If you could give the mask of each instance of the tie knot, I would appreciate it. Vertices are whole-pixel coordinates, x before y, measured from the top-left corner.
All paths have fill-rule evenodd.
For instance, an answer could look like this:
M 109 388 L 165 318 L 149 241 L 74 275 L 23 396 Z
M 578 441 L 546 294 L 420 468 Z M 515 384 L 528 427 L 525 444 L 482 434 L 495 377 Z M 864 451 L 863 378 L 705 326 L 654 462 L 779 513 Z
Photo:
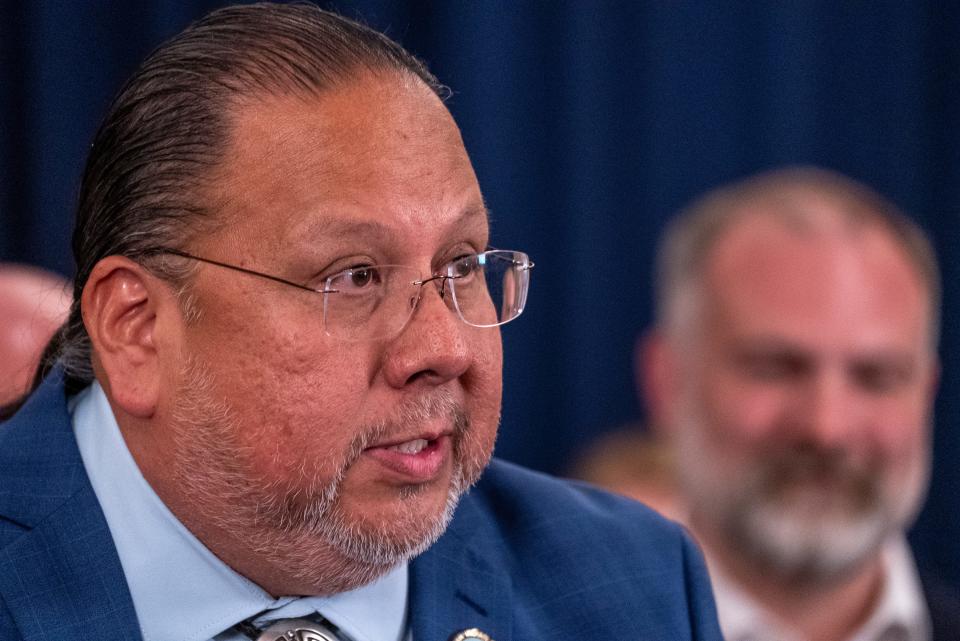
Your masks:
M 245 622 L 237 626 L 237 629 L 254 641 L 350 641 L 348 637 L 342 633 L 333 625 L 320 617 L 318 621 L 306 619 L 281 619 L 273 622 L 261 631 L 256 629 L 253 625 Z

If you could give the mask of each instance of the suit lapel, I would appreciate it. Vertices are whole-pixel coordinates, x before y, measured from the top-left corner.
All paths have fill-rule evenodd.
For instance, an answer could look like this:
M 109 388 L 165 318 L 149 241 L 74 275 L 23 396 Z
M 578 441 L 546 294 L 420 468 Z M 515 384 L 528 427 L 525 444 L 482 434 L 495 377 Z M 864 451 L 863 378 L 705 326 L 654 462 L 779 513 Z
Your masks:
M 127 641 L 141 638 L 134 608 L 110 534 L 91 489 L 79 493 L 47 520 L 23 535 L 0 554 L 0 592 L 24 638 L 32 641 L 89 638 L 104 641 Z M 97 514 L 98 519 L 91 518 L 89 514 Z
M 5 603 L 24 638 L 33 641 L 73 638 L 94 638 L 104 641 L 125 641 L 141 639 L 135 611 L 106 521 L 84 470 L 73 434 L 59 373 L 53 374 L 25 406 L 0 432 L 0 466 L 5 486 L 0 493 L 0 518 L 16 524 L 22 533 L 2 536 L 11 542 L 0 548 L 0 599 Z
M 504 564 L 497 562 L 497 537 L 490 518 L 484 514 L 474 498 L 469 494 L 464 497 L 448 530 L 434 545 L 411 564 L 410 583 L 411 626 L 414 641 L 447 641 L 456 633 L 469 628 L 478 628 L 496 641 L 512 641 L 512 588 L 509 578 L 504 572 Z

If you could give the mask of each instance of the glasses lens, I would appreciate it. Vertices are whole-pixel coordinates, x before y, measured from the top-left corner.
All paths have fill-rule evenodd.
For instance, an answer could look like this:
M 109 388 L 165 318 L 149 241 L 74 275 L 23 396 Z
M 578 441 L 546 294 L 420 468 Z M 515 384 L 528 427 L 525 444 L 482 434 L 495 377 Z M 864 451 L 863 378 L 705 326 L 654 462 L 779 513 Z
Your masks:
M 521 252 L 495 250 L 459 259 L 448 266 L 447 273 L 455 304 L 464 321 L 471 325 L 481 327 L 491 327 L 511 321 L 522 313 L 527 297 L 531 264 L 527 255 Z
M 323 295 L 324 328 L 327 334 L 347 341 L 362 341 L 389 338 L 399 333 L 411 317 L 421 294 L 420 275 L 413 267 L 388 265 L 363 265 L 344 270 L 326 280 Z M 492 327 L 508 322 L 521 314 L 525 306 L 529 284 L 529 272 L 533 265 L 526 254 L 512 251 L 495 250 L 458 259 L 446 266 L 445 281 L 434 280 L 449 288 L 454 305 L 465 322 L 476 327 Z
M 326 280 L 324 295 L 324 323 L 326 334 L 347 340 L 361 341 L 389 337 L 399 332 L 412 314 L 419 294 L 418 274 L 415 269 L 402 266 L 359 266 L 342 271 Z

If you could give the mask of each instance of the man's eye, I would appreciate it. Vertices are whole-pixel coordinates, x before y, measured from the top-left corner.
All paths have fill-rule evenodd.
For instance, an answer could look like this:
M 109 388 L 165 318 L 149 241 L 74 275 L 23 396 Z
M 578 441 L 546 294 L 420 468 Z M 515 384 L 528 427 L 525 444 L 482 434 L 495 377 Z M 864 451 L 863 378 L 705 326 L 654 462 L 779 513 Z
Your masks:
M 750 363 L 747 369 L 748 372 L 753 378 L 761 380 L 772 380 L 782 378 L 789 373 L 789 369 L 784 363 L 776 361 L 761 361 Z
M 459 279 L 469 276 L 479 269 L 479 264 L 476 256 L 464 256 L 451 261 L 451 276 Z
M 783 380 L 797 376 L 803 373 L 806 368 L 802 360 L 788 355 L 777 355 L 775 356 L 750 356 L 741 360 L 741 366 L 744 372 L 751 378 L 757 381 L 763 381 L 770 382 Z
M 351 270 L 351 282 L 354 287 L 364 287 L 374 280 L 374 270 L 370 268 L 361 268 L 359 269 Z
M 869 365 L 861 365 L 854 368 L 853 375 L 855 379 L 863 389 L 875 394 L 883 394 L 895 391 L 904 385 L 909 379 L 909 374 L 900 368 Z
M 382 283 L 382 276 L 379 268 L 372 266 L 358 266 L 353 268 L 343 271 L 332 279 L 335 289 L 342 291 L 354 293 L 374 287 Z

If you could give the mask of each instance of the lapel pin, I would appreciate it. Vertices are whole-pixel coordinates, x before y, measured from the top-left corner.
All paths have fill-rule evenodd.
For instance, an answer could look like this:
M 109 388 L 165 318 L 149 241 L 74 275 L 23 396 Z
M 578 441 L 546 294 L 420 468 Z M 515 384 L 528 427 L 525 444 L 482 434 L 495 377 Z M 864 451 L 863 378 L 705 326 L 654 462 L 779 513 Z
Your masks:
M 449 641 L 493 641 L 491 637 L 477 628 L 471 628 L 453 634 L 449 639 Z

